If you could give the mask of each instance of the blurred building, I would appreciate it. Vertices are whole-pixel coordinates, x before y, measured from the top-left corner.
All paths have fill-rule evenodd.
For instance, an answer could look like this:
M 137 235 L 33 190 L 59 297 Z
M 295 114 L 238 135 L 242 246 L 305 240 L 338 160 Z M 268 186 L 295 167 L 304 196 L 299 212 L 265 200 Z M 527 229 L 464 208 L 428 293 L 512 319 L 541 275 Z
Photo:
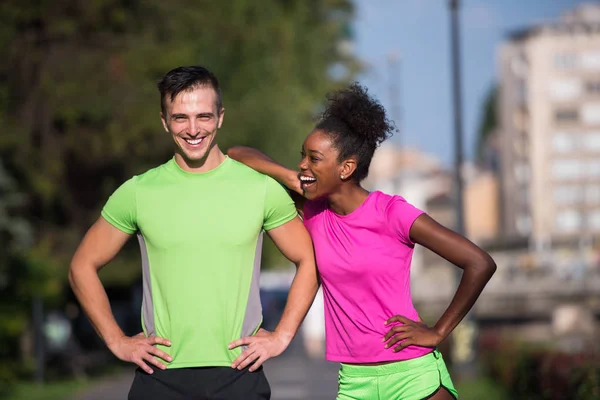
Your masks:
M 600 4 L 590 4 L 581 6 L 563 15 L 557 22 L 538 25 L 512 34 L 499 50 L 499 115 L 500 127 L 498 148 L 501 160 L 500 173 L 500 201 L 501 207 L 500 224 L 505 237 L 521 236 L 532 238 L 536 244 L 591 237 L 600 234 Z

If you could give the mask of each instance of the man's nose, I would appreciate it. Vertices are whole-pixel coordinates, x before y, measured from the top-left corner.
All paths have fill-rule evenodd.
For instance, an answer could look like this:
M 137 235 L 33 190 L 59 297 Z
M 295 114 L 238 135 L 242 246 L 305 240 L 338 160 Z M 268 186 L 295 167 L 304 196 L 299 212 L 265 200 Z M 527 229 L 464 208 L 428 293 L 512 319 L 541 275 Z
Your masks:
M 190 136 L 194 136 L 198 135 L 199 131 L 199 125 L 195 119 L 190 119 L 188 125 L 188 133 Z

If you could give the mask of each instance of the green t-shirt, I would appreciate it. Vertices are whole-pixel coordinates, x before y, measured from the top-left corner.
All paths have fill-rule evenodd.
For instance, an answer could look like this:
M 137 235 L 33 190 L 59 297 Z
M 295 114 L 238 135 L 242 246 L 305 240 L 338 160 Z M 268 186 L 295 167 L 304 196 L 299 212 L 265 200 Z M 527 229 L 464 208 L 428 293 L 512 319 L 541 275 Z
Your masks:
M 174 358 L 168 368 L 211 366 L 228 366 L 241 353 L 240 349 L 228 350 L 227 345 L 235 339 L 254 334 L 262 323 L 262 310 L 259 295 L 259 283 L 262 231 L 279 227 L 296 217 L 297 213 L 289 195 L 277 182 L 227 157 L 218 167 L 205 173 L 190 173 L 181 169 L 173 159 L 162 165 L 132 178 L 119 187 L 110 197 L 102 211 L 102 217 L 122 232 L 138 235 L 142 256 L 143 288 L 142 325 L 146 335 L 165 337 L 173 343 L 171 347 L 158 346 Z

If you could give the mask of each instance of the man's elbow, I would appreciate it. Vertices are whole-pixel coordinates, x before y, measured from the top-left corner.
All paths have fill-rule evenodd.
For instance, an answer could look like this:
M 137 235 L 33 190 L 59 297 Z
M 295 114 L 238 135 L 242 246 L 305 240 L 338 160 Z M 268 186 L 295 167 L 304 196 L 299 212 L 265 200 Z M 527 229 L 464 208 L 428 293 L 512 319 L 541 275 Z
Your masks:
M 82 280 L 85 280 L 87 276 L 91 273 L 97 272 L 97 269 L 92 266 L 94 265 L 88 265 L 84 263 L 77 261 L 75 257 L 70 264 L 68 272 L 68 280 L 70 285 L 73 290 L 75 290 Z

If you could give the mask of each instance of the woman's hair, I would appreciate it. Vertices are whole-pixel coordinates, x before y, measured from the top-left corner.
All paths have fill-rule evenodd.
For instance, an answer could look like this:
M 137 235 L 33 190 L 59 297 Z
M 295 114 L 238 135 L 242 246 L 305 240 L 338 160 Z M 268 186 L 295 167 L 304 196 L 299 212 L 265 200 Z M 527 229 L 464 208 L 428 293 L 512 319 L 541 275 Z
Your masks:
M 324 112 L 320 116 L 315 128 L 325 131 L 331 138 L 335 147 L 340 151 L 338 159 L 340 162 L 353 156 L 356 157 L 357 167 L 352 177 L 357 183 L 367 177 L 371 161 L 376 148 L 384 141 L 393 134 L 396 129 L 393 121 L 388 120 L 384 107 L 376 100 L 369 96 L 367 89 L 357 83 L 353 83 L 348 88 L 331 93 L 327 97 L 328 103 Z

